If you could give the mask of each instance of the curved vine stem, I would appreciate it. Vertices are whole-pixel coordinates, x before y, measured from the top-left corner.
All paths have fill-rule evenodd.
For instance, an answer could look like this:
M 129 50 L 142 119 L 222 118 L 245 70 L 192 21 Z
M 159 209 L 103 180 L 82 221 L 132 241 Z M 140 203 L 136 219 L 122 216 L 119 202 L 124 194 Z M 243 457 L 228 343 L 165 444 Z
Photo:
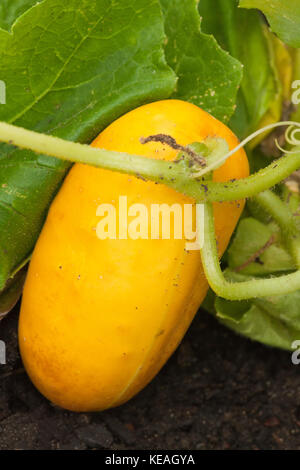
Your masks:
M 201 255 L 203 267 L 206 277 L 211 287 L 217 295 L 229 300 L 244 300 L 252 298 L 265 297 L 277 295 L 282 295 L 290 293 L 300 289 L 300 270 L 293 273 L 277 277 L 262 279 L 252 279 L 248 281 L 236 282 L 230 282 L 224 276 L 219 263 L 215 234 L 213 209 L 211 203 L 204 203 L 204 227 L 199 227 L 199 230 L 204 230 L 204 242 L 201 251 Z
M 295 153 L 282 157 L 265 168 L 250 176 L 239 180 L 222 183 L 210 181 L 204 183 L 202 179 L 195 179 L 190 168 L 179 163 L 153 159 L 135 155 L 104 150 L 81 144 L 67 141 L 62 139 L 28 130 L 5 123 L 0 122 L 0 141 L 39 153 L 73 162 L 83 163 L 111 170 L 143 177 L 149 180 L 165 184 L 180 192 L 201 202 L 206 201 L 231 201 L 253 196 L 275 185 L 284 179 L 300 167 L 300 147 L 293 148 Z M 218 139 L 219 143 L 213 151 L 218 152 L 222 157 L 226 143 L 223 139 Z
M 5 123 L 0 122 L 0 141 L 36 152 L 72 162 L 76 162 L 143 177 L 149 180 L 165 184 L 193 198 L 200 203 L 204 203 L 204 242 L 201 254 L 203 267 L 208 281 L 213 290 L 221 297 L 231 300 L 240 300 L 259 297 L 288 294 L 300 288 L 300 270 L 283 276 L 264 279 L 255 279 L 239 282 L 230 282 L 224 277 L 219 262 L 215 237 L 214 220 L 212 202 L 236 200 L 254 196 L 257 203 L 264 207 L 280 226 L 287 245 L 297 267 L 300 268 L 300 239 L 296 225 L 288 209 L 273 192 L 266 190 L 278 183 L 300 167 L 300 146 L 294 148 L 293 153 L 286 155 L 255 174 L 240 180 L 223 183 L 214 182 L 209 179 L 211 175 L 206 174 L 200 178 L 195 178 L 194 169 L 189 167 L 186 162 L 157 160 L 136 155 L 109 151 L 60 139 L 55 137 L 34 132 Z M 205 143 L 214 161 L 218 161 L 228 154 L 228 147 L 226 141 L 222 139 L 211 139 Z
M 286 178 L 295 171 L 300 168 L 300 147 L 297 147 L 297 153 L 282 157 L 276 160 L 266 167 L 253 174 L 248 177 L 237 180 L 224 183 L 214 182 L 207 182 L 205 195 L 201 191 L 202 200 L 209 202 L 219 202 L 236 200 L 254 196 L 274 186 Z

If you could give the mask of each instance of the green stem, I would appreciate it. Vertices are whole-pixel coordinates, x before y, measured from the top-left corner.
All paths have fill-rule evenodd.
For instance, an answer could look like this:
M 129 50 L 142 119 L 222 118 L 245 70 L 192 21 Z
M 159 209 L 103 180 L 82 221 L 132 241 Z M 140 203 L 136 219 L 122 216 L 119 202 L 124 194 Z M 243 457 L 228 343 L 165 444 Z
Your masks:
M 149 180 L 165 184 L 182 193 L 199 201 L 231 201 L 253 196 L 275 185 L 284 179 L 300 167 L 300 147 L 295 148 L 297 153 L 290 154 L 281 158 L 255 174 L 243 179 L 223 183 L 210 181 L 204 182 L 193 177 L 193 171 L 180 163 L 170 162 L 117 152 L 108 151 L 103 149 L 99 149 L 31 131 L 5 123 L 0 122 L 0 141 L 14 145 L 40 153 L 72 162 L 83 163 L 111 170 L 143 177 Z M 218 144 L 213 152 L 223 152 L 225 147 Z
M 231 282 L 225 279 L 220 266 L 218 257 L 215 234 L 213 210 L 211 203 L 204 203 L 204 226 L 198 228 L 204 231 L 204 242 L 201 251 L 202 262 L 205 274 L 210 286 L 215 292 L 219 296 L 229 300 L 243 300 L 253 298 L 287 294 L 300 289 L 300 270 L 294 273 L 278 277 L 263 279 L 252 279 L 248 281 L 238 282 Z
M 168 170 L 173 175 L 174 170 L 178 171 L 177 165 L 165 161 L 150 159 L 140 156 L 91 147 L 91 146 L 68 141 L 59 138 L 28 130 L 5 123 L 0 122 L 0 141 L 39 153 L 75 163 L 81 163 L 129 174 L 140 175 L 150 177 L 154 180 L 158 180 L 160 176 Z
M 201 193 L 205 194 L 205 191 L 201 184 L 192 177 L 192 168 L 182 162 L 177 162 L 154 159 L 126 153 L 110 151 L 64 140 L 59 138 L 32 131 L 3 122 L 0 122 L 0 141 L 39 153 L 75 163 L 88 164 L 97 167 L 141 177 L 154 182 L 168 185 L 179 192 L 192 197 Z M 222 157 L 228 150 L 228 146 L 225 139 L 209 139 L 207 147 L 215 157 Z
M 201 193 L 201 199 L 209 202 L 220 201 L 228 201 L 242 199 L 254 196 L 274 186 L 286 178 L 300 167 L 300 147 L 297 147 L 299 152 L 292 154 L 283 156 L 266 167 L 253 174 L 248 177 L 234 181 L 224 183 L 214 182 L 208 182 L 206 193 L 203 198 Z

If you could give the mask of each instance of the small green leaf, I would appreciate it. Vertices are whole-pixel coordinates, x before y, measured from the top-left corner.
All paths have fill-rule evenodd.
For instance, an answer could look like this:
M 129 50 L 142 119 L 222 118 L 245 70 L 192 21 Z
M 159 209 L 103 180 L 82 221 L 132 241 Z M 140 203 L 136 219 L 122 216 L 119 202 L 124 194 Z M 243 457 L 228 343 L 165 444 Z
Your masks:
M 213 34 L 221 46 L 243 64 L 243 78 L 238 96 L 236 111 L 229 125 L 241 139 L 249 135 L 259 127 L 262 119 L 271 109 L 275 120 L 280 117 L 281 108 L 280 85 L 273 60 L 273 52 L 270 34 L 260 14 L 255 11 L 247 11 L 238 8 L 238 0 L 201 0 L 199 4 L 199 10 L 202 17 L 202 27 L 205 32 Z
M 26 269 L 24 268 L 16 274 L 16 276 L 8 281 L 3 291 L 0 292 L 0 321 L 11 311 L 18 301 L 21 295 L 26 275 Z
M 256 8 L 261 10 L 266 16 L 270 24 L 273 31 L 288 45 L 298 48 L 300 47 L 300 4 L 299 0 L 240 0 L 240 6 L 244 8 Z
M 275 225 L 262 223 L 256 219 L 247 217 L 241 220 L 232 243 L 228 251 L 228 263 L 231 270 L 239 269 L 240 273 L 252 275 L 263 275 L 282 272 L 295 269 L 293 261 L 291 257 L 280 242 L 280 235 L 278 230 Z
M 172 97 L 189 101 L 199 106 L 223 122 L 227 122 L 233 113 L 235 108 L 236 94 L 242 78 L 242 71 L 240 63 L 221 49 L 214 38 L 200 32 L 200 19 L 197 7 L 197 0 L 160 0 L 162 5 L 165 18 L 165 28 L 168 39 L 165 48 L 167 61 L 179 77 L 176 93 Z
M 234 302 L 225 300 L 217 297 L 215 303 L 216 316 L 220 322 L 237 333 L 269 346 L 277 347 L 282 349 L 291 350 L 293 341 L 300 339 L 299 310 L 300 293 L 299 292 L 286 296 L 277 296 L 269 299 L 247 302 Z

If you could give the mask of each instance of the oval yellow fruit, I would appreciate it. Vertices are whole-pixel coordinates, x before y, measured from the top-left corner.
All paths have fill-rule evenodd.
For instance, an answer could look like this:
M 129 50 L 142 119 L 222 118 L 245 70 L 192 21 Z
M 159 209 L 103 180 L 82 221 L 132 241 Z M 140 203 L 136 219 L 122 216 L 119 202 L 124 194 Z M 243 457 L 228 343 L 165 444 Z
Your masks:
M 151 203 L 181 204 L 194 202 L 170 188 L 130 176 L 77 163 L 72 168 L 51 207 L 33 254 L 24 290 L 19 325 L 19 345 L 25 368 L 36 387 L 52 402 L 66 409 L 77 411 L 101 410 L 124 403 L 142 389 L 157 373 L 178 345 L 206 294 L 208 287 L 201 264 L 199 251 L 187 251 L 185 247 L 186 239 L 98 239 L 96 229 L 99 219 L 97 209 L 100 204 L 115 204 L 118 213 L 119 195 L 126 196 L 128 206 L 137 202 L 150 209 Z M 140 107 L 119 118 L 103 131 L 91 145 L 98 147 L 161 159 L 174 160 L 177 152 L 159 143 L 140 144 L 140 137 L 160 133 L 169 134 L 183 146 L 210 136 L 218 136 L 226 139 L 231 149 L 238 144 L 236 137 L 225 125 L 194 105 L 178 100 L 165 100 Z M 217 238 L 220 255 L 224 252 L 243 208 L 243 201 L 228 203 L 218 203 L 214 205 Z M 248 162 L 245 152 L 241 150 L 229 158 L 223 166 L 214 172 L 214 180 L 221 181 L 244 177 L 249 173 Z M 118 220 L 117 230 L 124 228 Z

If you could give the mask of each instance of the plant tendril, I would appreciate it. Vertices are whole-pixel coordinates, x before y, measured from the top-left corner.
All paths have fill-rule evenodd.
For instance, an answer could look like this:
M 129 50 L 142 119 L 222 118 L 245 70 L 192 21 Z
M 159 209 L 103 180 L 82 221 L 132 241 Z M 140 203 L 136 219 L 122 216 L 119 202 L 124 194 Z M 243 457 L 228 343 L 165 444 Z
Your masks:
M 213 162 L 202 170 L 199 171 L 197 175 L 198 177 L 203 175 L 215 169 L 223 163 L 230 157 L 252 140 L 254 140 L 258 136 L 266 132 L 266 131 L 274 129 L 278 127 L 285 126 L 289 126 L 286 134 L 286 138 L 287 142 L 294 146 L 300 146 L 300 140 L 295 138 L 295 132 L 300 132 L 300 123 L 293 121 L 281 121 L 283 122 L 274 123 L 266 126 L 258 130 L 247 137 L 242 142 L 229 152 L 223 156 L 218 160 Z M 288 151 L 281 149 L 276 138 L 276 144 L 279 149 L 285 153 L 295 153 L 299 151 L 299 149 L 294 151 Z M 291 133 L 291 137 L 289 134 Z M 293 128 L 296 127 L 296 129 Z M 292 128 L 292 134 L 291 132 Z
M 297 126 L 293 125 L 290 125 L 287 130 L 285 134 L 285 139 L 287 143 L 293 146 L 299 146 L 300 144 L 300 137 L 297 138 L 297 134 L 300 134 L 300 125 L 298 122 Z M 287 154 L 293 154 L 297 152 L 296 150 L 289 150 L 283 149 L 280 145 L 277 138 L 276 140 L 275 138 L 275 143 L 277 148 L 281 151 Z

